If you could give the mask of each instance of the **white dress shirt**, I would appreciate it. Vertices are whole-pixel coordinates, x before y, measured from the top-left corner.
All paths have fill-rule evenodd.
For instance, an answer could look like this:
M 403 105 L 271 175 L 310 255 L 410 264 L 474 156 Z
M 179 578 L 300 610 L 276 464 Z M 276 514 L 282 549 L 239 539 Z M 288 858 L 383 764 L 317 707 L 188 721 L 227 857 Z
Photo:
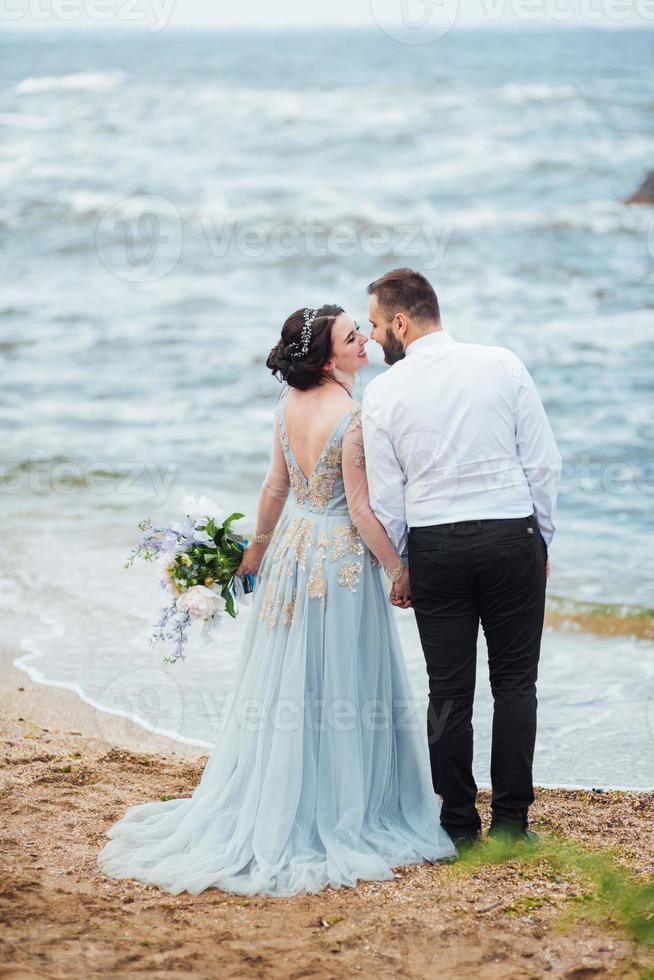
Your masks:
M 466 520 L 525 517 L 534 513 L 548 547 L 554 535 L 556 502 L 561 470 L 561 456 L 543 406 L 531 376 L 519 358 L 507 348 L 459 342 L 442 329 L 422 336 L 407 345 L 406 357 L 369 382 L 363 397 L 363 434 L 371 504 L 400 555 L 406 552 L 408 527 L 428 526 Z

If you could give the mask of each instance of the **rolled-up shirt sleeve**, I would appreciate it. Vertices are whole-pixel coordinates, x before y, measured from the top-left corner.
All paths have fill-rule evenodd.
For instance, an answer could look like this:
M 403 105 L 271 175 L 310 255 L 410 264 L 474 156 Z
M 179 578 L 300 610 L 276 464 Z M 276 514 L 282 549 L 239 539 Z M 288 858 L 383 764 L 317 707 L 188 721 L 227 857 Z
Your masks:
M 407 528 L 405 508 L 405 488 L 406 478 L 396 455 L 390 438 L 380 421 L 373 394 L 369 387 L 365 391 L 362 403 L 363 438 L 370 503 L 375 514 L 385 529 L 398 554 L 406 561 L 407 549 Z
M 516 356 L 517 382 L 518 388 L 515 420 L 517 452 L 528 483 L 537 521 L 548 548 L 554 536 L 558 493 L 561 474 L 562 458 L 542 402 L 530 373 L 521 361 Z

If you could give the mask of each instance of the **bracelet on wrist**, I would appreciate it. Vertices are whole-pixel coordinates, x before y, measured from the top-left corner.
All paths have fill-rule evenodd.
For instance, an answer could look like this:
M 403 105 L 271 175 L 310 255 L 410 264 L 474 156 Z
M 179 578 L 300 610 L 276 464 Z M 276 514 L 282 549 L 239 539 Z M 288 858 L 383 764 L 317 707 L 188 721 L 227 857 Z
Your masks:
M 257 543 L 268 543 L 273 536 L 274 530 L 263 533 L 257 533 L 256 531 L 253 537 L 253 541 Z
M 402 560 L 392 569 L 385 569 L 386 573 L 393 584 L 401 577 L 405 570 L 406 566 Z

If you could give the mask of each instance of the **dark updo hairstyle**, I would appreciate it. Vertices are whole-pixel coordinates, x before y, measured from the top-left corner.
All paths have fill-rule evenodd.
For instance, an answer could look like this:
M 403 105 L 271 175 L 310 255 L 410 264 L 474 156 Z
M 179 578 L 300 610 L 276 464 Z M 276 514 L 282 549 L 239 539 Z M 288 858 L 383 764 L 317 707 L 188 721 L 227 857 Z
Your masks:
M 304 325 L 304 307 L 289 316 L 283 326 L 280 340 L 270 353 L 265 364 L 280 381 L 286 381 L 290 386 L 303 390 L 312 388 L 320 384 L 327 373 L 324 369 L 325 364 L 330 360 L 332 347 L 332 328 L 335 320 L 344 310 L 338 305 L 326 304 L 319 308 L 311 326 L 311 337 L 307 353 L 303 356 L 295 357 L 291 356 L 291 350 L 299 351 L 302 346 L 302 332 Z M 293 343 L 299 346 L 292 347 Z

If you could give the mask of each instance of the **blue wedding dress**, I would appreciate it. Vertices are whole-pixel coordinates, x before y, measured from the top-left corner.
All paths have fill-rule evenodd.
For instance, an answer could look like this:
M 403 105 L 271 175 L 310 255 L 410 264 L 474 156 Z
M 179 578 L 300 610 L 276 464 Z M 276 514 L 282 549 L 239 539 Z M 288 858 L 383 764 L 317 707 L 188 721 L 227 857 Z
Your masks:
M 133 878 L 173 893 L 199 893 L 210 886 L 245 895 L 259 894 L 282 896 L 356 884 L 358 879 L 390 879 L 396 866 L 453 858 L 457 850 L 440 823 L 440 801 L 432 787 L 423 714 L 412 699 L 384 572 L 398 556 L 369 506 L 359 407 L 352 408 L 336 425 L 312 473 L 306 478 L 289 443 L 282 398 L 277 405 L 271 463 L 261 494 L 258 529 L 276 528 L 261 563 L 227 722 L 191 797 L 135 804 L 106 832 L 110 840 L 98 854 L 99 869 L 113 878 Z

